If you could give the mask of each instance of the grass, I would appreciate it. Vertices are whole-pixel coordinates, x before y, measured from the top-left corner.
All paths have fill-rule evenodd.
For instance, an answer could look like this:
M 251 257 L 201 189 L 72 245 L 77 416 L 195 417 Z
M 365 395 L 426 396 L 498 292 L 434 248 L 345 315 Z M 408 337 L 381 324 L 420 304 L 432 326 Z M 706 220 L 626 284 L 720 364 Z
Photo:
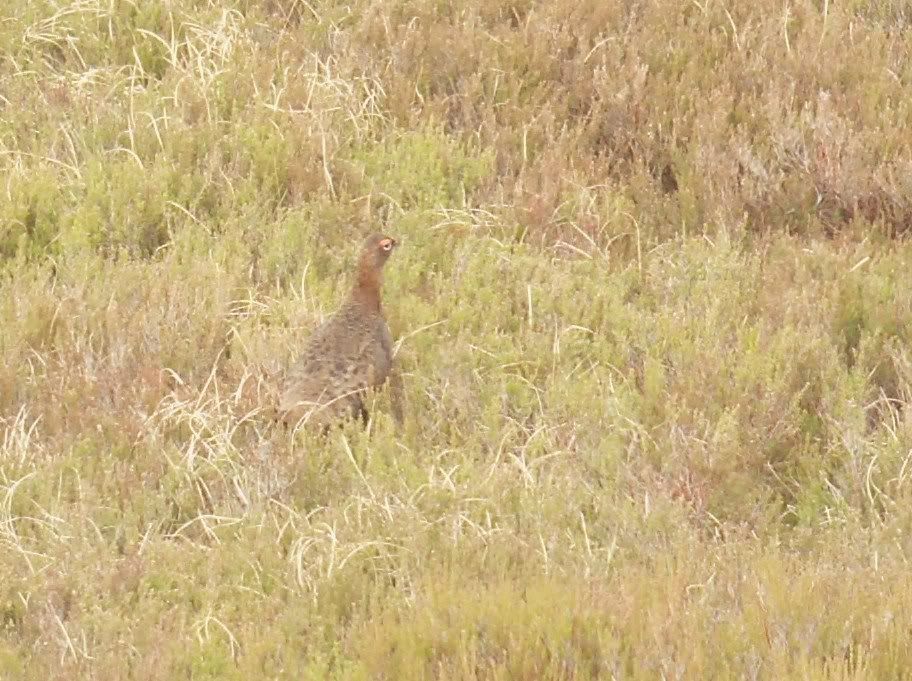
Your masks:
M 401 0 L 390 2 L 10 2 L 0 23 L 0 679 L 603 679 L 897 679 L 912 669 L 911 511 L 912 279 L 908 8 L 890 0 L 833 3 L 509 2 Z M 403 241 L 387 269 L 386 304 L 406 382 L 406 422 L 397 429 L 385 393 L 377 396 L 369 431 L 350 425 L 327 438 L 278 432 L 266 418 L 278 377 L 315 324 L 340 303 L 360 239 L 378 229 Z

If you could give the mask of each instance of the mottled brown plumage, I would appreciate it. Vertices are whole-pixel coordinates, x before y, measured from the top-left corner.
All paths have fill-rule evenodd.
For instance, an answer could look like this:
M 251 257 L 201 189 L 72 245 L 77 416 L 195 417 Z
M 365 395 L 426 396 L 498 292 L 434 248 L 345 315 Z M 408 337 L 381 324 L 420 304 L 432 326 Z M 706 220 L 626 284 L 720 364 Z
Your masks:
M 349 416 L 359 416 L 366 421 L 368 416 L 364 401 L 366 390 L 380 386 L 389 377 L 393 368 L 393 347 L 391 335 L 380 304 L 383 266 L 397 243 L 395 239 L 377 234 L 366 239 L 358 262 L 356 279 L 353 289 L 342 307 L 313 333 L 299 359 L 289 370 L 284 383 L 278 409 L 285 423 L 291 426 L 306 423 L 326 426 L 339 419 Z M 394 385 L 394 407 L 397 420 L 401 418 L 399 407 L 399 383 L 396 377 Z

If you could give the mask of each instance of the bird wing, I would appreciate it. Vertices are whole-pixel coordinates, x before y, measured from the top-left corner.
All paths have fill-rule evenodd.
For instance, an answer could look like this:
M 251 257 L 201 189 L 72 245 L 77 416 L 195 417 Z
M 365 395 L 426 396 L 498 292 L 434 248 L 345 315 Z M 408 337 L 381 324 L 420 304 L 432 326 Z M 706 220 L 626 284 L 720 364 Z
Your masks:
M 279 406 L 281 411 L 288 411 L 306 405 L 324 405 L 335 400 L 350 403 L 346 398 L 369 386 L 373 372 L 364 360 L 372 343 L 372 338 L 361 325 L 346 323 L 345 319 L 331 319 L 316 331 L 300 357 L 288 372 Z

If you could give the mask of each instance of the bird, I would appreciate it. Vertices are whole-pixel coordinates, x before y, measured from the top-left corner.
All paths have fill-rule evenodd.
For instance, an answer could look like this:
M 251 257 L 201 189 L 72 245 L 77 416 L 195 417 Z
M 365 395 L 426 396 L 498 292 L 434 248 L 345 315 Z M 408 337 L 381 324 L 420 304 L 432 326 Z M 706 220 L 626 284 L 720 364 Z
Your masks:
M 381 293 L 384 266 L 398 244 L 395 238 L 382 234 L 373 234 L 363 242 L 352 290 L 341 307 L 315 330 L 305 345 L 302 353 L 287 371 L 280 393 L 277 412 L 285 426 L 298 427 L 305 424 L 321 427 L 324 432 L 332 425 L 351 418 L 361 418 L 366 426 L 370 417 L 365 402 L 368 390 L 378 388 L 390 377 L 393 390 L 393 414 L 397 422 L 401 422 L 401 379 L 393 371 L 393 340 L 382 308 Z

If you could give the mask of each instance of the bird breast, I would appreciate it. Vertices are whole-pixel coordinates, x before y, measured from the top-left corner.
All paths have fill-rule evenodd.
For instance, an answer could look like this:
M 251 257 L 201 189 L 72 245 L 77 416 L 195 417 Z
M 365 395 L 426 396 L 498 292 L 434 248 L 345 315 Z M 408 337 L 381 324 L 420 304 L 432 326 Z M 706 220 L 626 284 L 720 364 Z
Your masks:
M 393 347 L 391 334 L 387 324 L 383 319 L 379 319 L 377 327 L 373 361 L 374 369 L 374 384 L 379 385 L 383 383 L 389 375 L 392 364 L 392 355 Z

